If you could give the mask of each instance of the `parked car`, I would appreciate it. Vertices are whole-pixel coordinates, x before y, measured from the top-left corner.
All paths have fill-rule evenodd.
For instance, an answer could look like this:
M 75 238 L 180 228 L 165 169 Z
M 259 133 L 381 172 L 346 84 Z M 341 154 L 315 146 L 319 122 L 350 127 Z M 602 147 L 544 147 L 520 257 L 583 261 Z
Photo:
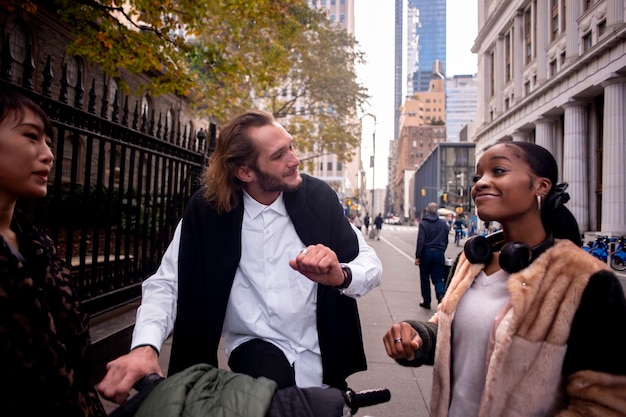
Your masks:
M 402 219 L 399 217 L 394 215 L 385 219 L 384 222 L 387 224 L 399 225 L 402 224 Z

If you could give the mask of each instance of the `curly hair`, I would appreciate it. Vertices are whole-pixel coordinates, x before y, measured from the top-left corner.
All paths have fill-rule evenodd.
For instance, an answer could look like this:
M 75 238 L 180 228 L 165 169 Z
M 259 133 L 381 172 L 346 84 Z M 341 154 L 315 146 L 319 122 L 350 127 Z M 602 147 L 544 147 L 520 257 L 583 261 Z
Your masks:
M 221 129 L 216 142 L 216 149 L 209 159 L 209 163 L 202 176 L 201 183 L 204 188 L 204 196 L 206 200 L 218 213 L 229 212 L 238 205 L 238 191 L 242 189 L 243 185 L 236 175 L 237 168 L 243 166 L 255 167 L 258 154 L 258 150 L 248 134 L 249 129 L 255 127 L 261 127 L 273 124 L 275 120 L 272 114 L 258 110 L 250 110 L 232 119 Z

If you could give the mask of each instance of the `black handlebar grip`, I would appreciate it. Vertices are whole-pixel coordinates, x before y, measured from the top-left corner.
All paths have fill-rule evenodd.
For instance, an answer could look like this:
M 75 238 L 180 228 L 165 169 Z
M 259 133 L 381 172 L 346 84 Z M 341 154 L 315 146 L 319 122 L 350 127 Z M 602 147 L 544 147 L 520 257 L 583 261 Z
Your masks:
M 350 408 L 352 414 L 356 414 L 357 410 L 362 407 L 370 406 L 390 401 L 391 395 L 389 389 L 383 388 L 373 389 L 358 391 L 359 392 L 349 389 L 345 393 L 346 403 Z

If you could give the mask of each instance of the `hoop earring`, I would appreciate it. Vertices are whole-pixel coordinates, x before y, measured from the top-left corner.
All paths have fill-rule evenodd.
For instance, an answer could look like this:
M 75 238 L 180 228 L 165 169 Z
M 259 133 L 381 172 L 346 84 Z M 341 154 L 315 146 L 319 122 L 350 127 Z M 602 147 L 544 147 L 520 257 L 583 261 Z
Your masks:
M 536 197 L 537 199 L 537 203 L 539 211 L 541 211 L 542 205 L 542 197 L 541 195 L 537 195 Z

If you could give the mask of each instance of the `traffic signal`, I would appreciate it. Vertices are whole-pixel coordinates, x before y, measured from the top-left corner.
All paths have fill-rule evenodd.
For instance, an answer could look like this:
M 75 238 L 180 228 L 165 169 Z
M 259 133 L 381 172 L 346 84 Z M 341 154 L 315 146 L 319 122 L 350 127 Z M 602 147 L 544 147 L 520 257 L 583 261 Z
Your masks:
M 443 201 L 446 202 L 448 201 L 448 195 L 445 191 L 443 194 Z
M 424 197 L 425 197 L 426 193 L 425 188 L 422 188 L 421 191 L 421 196 Z

